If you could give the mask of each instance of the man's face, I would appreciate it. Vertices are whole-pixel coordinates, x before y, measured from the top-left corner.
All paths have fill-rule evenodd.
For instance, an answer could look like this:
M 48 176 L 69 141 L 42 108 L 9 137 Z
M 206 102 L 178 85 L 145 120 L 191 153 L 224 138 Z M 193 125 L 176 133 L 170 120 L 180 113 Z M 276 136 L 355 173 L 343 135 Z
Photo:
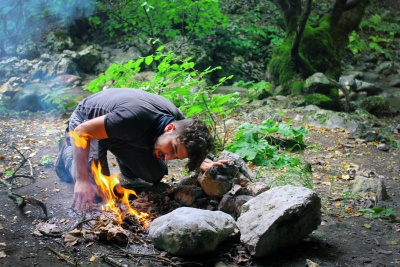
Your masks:
M 181 143 L 177 140 L 177 136 L 176 135 L 173 131 L 173 129 L 167 129 L 162 135 L 158 137 L 155 143 L 154 148 L 153 154 L 158 158 L 167 161 L 175 159 L 183 159 L 188 157 L 187 151 L 183 143 Z

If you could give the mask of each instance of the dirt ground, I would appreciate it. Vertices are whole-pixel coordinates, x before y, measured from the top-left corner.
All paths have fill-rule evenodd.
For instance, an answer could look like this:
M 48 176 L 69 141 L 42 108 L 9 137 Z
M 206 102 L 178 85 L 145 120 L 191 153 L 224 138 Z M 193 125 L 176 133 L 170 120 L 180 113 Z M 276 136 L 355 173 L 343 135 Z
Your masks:
M 128 245 L 106 244 L 99 242 L 82 243 L 66 248 L 60 234 L 37 236 L 32 233 L 40 222 L 51 223 L 59 226 L 61 233 L 81 221 L 81 216 L 70 209 L 73 195 L 73 185 L 61 182 L 52 168 L 40 164 L 49 159 L 55 161 L 57 154 L 57 143 L 64 129 L 63 120 L 60 116 L 37 114 L 27 114 L 21 117 L 10 115 L 0 117 L 0 177 L 2 181 L 18 168 L 23 159 L 18 151 L 28 160 L 15 174 L 31 176 L 35 179 L 25 178 L 15 178 L 12 193 L 38 200 L 46 204 L 49 218 L 44 218 L 43 214 L 37 206 L 29 204 L 21 210 L 16 206 L 15 201 L 8 196 L 9 190 L 0 184 L 0 266 L 201 266 L 312 266 L 311 261 L 322 266 L 344 266 L 348 267 L 365 266 L 400 266 L 400 224 L 381 218 L 374 219 L 363 216 L 358 210 L 362 205 L 361 199 L 356 199 L 347 193 L 352 187 L 352 180 L 342 178 L 346 164 L 357 164 L 361 169 L 374 172 L 384 179 L 390 200 L 376 204 L 381 207 L 394 209 L 400 216 L 400 199 L 399 186 L 400 174 L 399 151 L 382 152 L 376 148 L 376 144 L 347 139 L 347 131 L 310 128 L 310 135 L 306 142 L 315 149 L 307 149 L 304 156 L 312 164 L 314 188 L 319 194 L 322 200 L 322 223 L 309 237 L 294 246 L 281 249 L 273 255 L 262 259 L 252 259 L 235 236 L 219 246 L 217 251 L 205 257 L 174 257 L 154 248 L 147 239 L 145 231 L 137 233 L 139 241 Z M 170 175 L 178 179 L 182 174 L 179 162 L 170 167 Z

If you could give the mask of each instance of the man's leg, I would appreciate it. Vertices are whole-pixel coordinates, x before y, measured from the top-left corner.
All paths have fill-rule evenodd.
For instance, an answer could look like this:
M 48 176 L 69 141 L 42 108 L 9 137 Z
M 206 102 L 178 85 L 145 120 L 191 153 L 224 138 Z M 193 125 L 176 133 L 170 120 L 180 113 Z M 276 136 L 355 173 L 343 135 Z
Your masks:
M 74 176 L 75 171 L 74 170 L 73 162 L 72 147 L 70 143 L 69 145 L 65 137 L 61 141 L 60 139 L 59 148 L 59 154 L 57 160 L 55 164 L 55 170 L 57 174 L 61 180 L 68 183 L 72 183 L 75 181 Z

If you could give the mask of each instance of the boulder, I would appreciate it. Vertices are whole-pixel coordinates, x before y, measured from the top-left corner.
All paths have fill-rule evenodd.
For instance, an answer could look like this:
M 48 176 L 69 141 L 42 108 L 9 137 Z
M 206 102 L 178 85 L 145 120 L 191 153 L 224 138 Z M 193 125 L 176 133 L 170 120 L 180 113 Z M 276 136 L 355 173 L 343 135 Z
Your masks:
M 386 187 L 383 180 L 378 177 L 366 177 L 361 175 L 357 175 L 355 178 L 353 186 L 352 193 L 361 196 L 359 197 L 364 197 L 368 195 L 379 201 L 387 200 L 388 199 L 388 195 L 386 189 Z
M 287 185 L 273 188 L 268 191 L 263 193 L 243 204 L 241 214 L 237 221 L 237 226 L 241 234 L 240 240 L 247 248 L 252 256 L 257 257 L 263 257 L 271 254 L 281 247 L 285 247 L 297 244 L 301 240 L 318 227 L 321 221 L 321 201 L 317 194 L 312 190 L 304 187 Z
M 335 83 L 331 81 L 322 73 L 316 73 L 306 79 L 304 87 L 305 91 L 306 94 L 310 94 L 317 93 L 326 95 L 330 95 L 331 91 L 331 89 L 337 87 Z
M 235 227 L 235 220 L 229 215 L 220 211 L 212 211 L 183 207 L 175 210 L 154 220 L 151 224 L 149 230 L 149 237 L 157 248 L 164 250 L 174 255 L 198 255 L 208 253 L 214 251 L 220 243 L 227 239 L 234 231 Z

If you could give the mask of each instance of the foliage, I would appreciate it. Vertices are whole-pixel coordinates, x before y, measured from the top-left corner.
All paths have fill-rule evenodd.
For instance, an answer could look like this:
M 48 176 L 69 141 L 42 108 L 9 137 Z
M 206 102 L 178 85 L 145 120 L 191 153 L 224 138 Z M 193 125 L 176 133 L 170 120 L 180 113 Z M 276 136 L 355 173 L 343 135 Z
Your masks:
M 255 78 L 249 78 L 248 72 L 251 72 L 251 61 L 265 63 L 269 61 L 272 55 L 272 50 L 283 42 L 284 31 L 278 25 L 279 14 L 275 6 L 269 1 L 246 1 L 242 2 L 226 1 L 221 1 L 221 6 L 223 10 L 228 17 L 226 27 L 218 27 L 215 35 L 210 36 L 210 42 L 211 48 L 214 52 L 212 56 L 215 62 L 222 62 L 220 64 L 224 69 L 216 74 L 228 76 L 228 75 L 234 75 L 232 82 L 240 82 L 240 80 L 249 80 Z M 238 64 L 244 67 L 237 67 Z
M 43 102 L 44 102 L 56 105 L 58 109 L 59 109 L 64 112 L 69 112 L 73 111 L 76 107 L 78 102 L 74 101 L 76 97 L 71 94 L 70 94 L 66 92 L 72 88 L 68 87 L 65 87 L 67 88 L 63 88 L 51 91 L 43 98 Z
M 135 38 L 159 38 L 164 41 L 173 39 L 178 35 L 203 39 L 214 32 L 217 25 L 221 24 L 225 24 L 226 18 L 220 10 L 218 1 L 212 0 L 202 0 L 198 1 L 184 0 L 168 0 L 160 1 L 150 0 L 146 1 L 126 0 L 118 0 L 114 1 L 98 1 L 98 14 L 102 13 L 107 14 L 107 20 L 103 23 L 98 15 L 91 17 L 92 23 L 102 28 L 106 26 L 111 37 L 117 34 L 123 33 L 125 40 L 132 40 Z
M 269 82 L 265 81 L 255 82 L 251 81 L 247 82 L 243 81 L 237 81 L 231 86 L 234 87 L 242 87 L 247 89 L 246 92 L 247 97 L 249 101 L 256 99 L 263 95 L 271 95 L 270 91 L 271 85 Z
M 305 81 L 296 81 L 292 83 L 291 82 L 290 88 L 291 86 L 291 94 L 296 95 L 302 95 L 304 93 Z
M 366 51 L 367 49 L 367 45 L 365 41 L 366 40 L 361 39 L 359 35 L 356 31 L 353 31 L 349 37 L 349 42 L 348 47 L 351 51 L 354 54 L 358 54 Z
M 396 213 L 394 209 L 392 208 L 387 208 L 387 209 L 380 207 L 374 206 L 376 207 L 370 208 L 363 208 L 358 210 L 361 212 L 363 212 L 366 217 L 375 219 L 378 218 L 394 218 L 396 217 Z
M 349 36 L 349 43 L 348 48 L 354 53 L 352 54 L 357 54 L 369 51 L 378 53 L 383 55 L 386 59 L 393 60 L 393 56 L 389 49 L 395 47 L 396 39 L 400 34 L 400 25 L 399 27 L 400 16 L 398 16 L 393 19 L 384 19 L 380 16 L 376 14 L 372 14 L 371 16 L 362 20 L 360 24 L 360 30 L 368 37 L 362 38 L 358 33 L 354 32 Z
M 159 46 L 156 54 L 122 64 L 117 63 L 112 65 L 105 73 L 89 83 L 86 89 L 92 92 L 98 92 L 103 85 L 113 82 L 112 87 L 127 88 L 135 88 L 161 95 L 170 100 L 184 112 L 187 117 L 200 117 L 213 129 L 215 136 L 216 144 L 223 148 L 226 141 L 226 136 L 222 137 L 219 136 L 217 126 L 221 122 L 225 121 L 239 104 L 240 99 L 237 93 L 222 95 L 212 94 L 215 89 L 231 77 L 222 77 L 216 85 L 205 85 L 205 76 L 221 67 L 209 68 L 201 72 L 194 69 L 195 65 L 190 58 L 182 59 L 171 51 L 163 52 L 165 46 Z M 155 71 L 155 76 L 148 81 L 144 81 L 138 78 L 143 67 L 156 66 Z
M 293 128 L 287 123 L 280 123 L 270 120 L 265 120 L 259 125 L 248 123 L 243 124 L 239 126 L 238 131 L 232 143 L 228 146 L 228 150 L 237 154 L 247 161 L 251 161 L 255 164 L 261 166 L 268 166 L 276 168 L 279 168 L 283 166 L 289 166 L 293 167 L 299 164 L 300 162 L 299 158 L 291 157 L 286 154 L 278 150 L 283 144 L 287 143 L 286 140 L 277 144 L 276 141 L 285 138 L 292 141 L 290 147 L 284 147 L 285 149 L 292 150 L 296 148 L 302 148 L 304 144 L 303 138 L 308 132 L 303 127 Z
M 54 166 L 54 162 L 51 156 L 43 156 L 39 164 L 37 165 L 42 166 L 43 166 L 47 168 Z
M 291 168 L 284 168 L 284 172 L 276 176 L 274 180 L 270 182 L 269 186 L 272 187 L 288 185 L 289 184 L 296 185 L 300 184 L 310 189 L 313 189 L 313 179 L 311 171 L 300 164 L 299 165 Z

